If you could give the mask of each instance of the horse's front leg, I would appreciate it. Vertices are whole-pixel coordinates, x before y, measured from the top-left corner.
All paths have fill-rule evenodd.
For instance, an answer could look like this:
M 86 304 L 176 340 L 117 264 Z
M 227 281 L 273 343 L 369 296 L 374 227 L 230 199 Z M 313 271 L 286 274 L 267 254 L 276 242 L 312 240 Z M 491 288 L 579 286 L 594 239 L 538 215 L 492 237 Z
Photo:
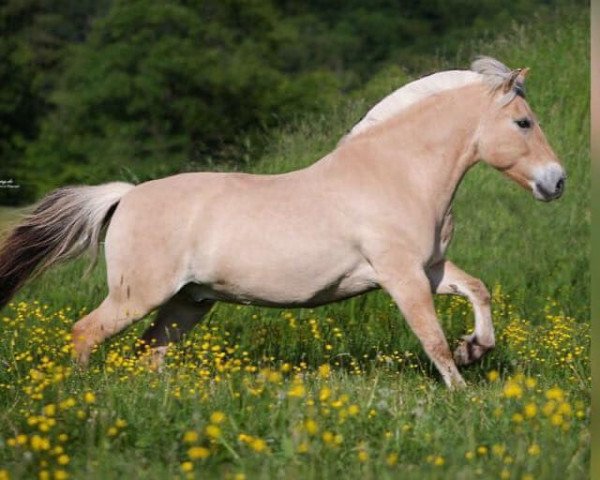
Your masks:
M 477 361 L 495 346 L 494 328 L 492 323 L 490 295 L 482 281 L 466 273 L 448 260 L 443 260 L 428 269 L 427 274 L 430 280 L 431 288 L 434 293 L 460 295 L 468 298 L 474 308 L 475 324 L 474 332 L 463 337 L 463 341 L 459 344 L 454 353 L 454 358 L 457 364 L 464 365 Z
M 404 259 L 398 259 L 394 261 L 390 259 L 381 259 L 381 263 L 373 262 L 378 278 L 378 282 L 393 298 L 399 307 L 411 329 L 419 339 L 426 353 L 437 368 L 449 388 L 458 388 L 466 385 L 456 366 L 443 331 L 435 312 L 429 281 L 421 265 L 417 262 L 412 263 L 410 268 Z

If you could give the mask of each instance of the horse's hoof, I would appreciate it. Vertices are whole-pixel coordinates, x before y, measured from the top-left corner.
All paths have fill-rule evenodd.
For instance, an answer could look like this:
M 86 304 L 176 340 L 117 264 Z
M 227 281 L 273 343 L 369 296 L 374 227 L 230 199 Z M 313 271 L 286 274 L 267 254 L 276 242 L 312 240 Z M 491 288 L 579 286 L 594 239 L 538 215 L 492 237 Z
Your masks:
M 455 350 L 453 355 L 455 363 L 458 365 L 469 365 L 482 358 L 492 347 L 485 346 L 478 343 L 477 338 L 473 335 L 464 336 L 463 339 Z

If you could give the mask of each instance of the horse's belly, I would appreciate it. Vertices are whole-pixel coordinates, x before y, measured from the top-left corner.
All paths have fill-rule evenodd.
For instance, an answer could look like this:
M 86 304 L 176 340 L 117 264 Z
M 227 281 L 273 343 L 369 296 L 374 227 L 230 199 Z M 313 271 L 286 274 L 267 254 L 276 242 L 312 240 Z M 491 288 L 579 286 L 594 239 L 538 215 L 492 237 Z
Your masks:
M 348 269 L 328 270 L 325 265 L 320 265 L 321 268 L 308 269 L 305 265 L 299 265 L 298 270 L 280 269 L 271 272 L 269 268 L 256 270 L 250 274 L 241 271 L 236 275 L 224 277 L 215 282 L 205 283 L 191 283 L 186 286 L 186 290 L 195 300 L 210 299 L 235 303 L 265 306 L 292 307 L 312 307 L 351 297 L 376 288 L 375 272 L 367 262 L 362 261 Z

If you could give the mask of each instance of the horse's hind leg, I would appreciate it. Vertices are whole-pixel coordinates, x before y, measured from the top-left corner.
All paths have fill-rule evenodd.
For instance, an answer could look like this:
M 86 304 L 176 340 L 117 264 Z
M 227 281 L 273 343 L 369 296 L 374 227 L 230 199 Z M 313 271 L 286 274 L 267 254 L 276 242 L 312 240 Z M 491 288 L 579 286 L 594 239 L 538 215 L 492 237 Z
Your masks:
M 119 332 L 151 311 L 156 306 L 142 302 L 122 301 L 114 294 L 110 295 L 94 310 L 75 323 L 72 332 L 72 338 L 75 356 L 78 363 L 85 366 L 88 362 L 92 349 L 109 337 Z
M 461 343 L 454 352 L 454 358 L 457 364 L 461 365 L 470 364 L 479 359 L 495 346 L 494 326 L 492 322 L 490 296 L 488 291 L 482 281 L 466 273 L 447 259 L 429 268 L 428 275 L 434 293 L 460 295 L 469 299 L 473 307 L 475 318 L 475 327 L 473 333 L 464 337 Z
M 156 318 L 151 325 L 142 336 L 142 344 L 141 348 L 150 348 L 151 363 L 154 367 L 160 365 L 167 350 L 169 344 L 179 342 L 183 336 L 193 328 L 210 310 L 216 301 L 210 300 L 205 300 L 197 301 L 192 299 L 183 292 L 180 292 L 160 307 Z
M 99 344 L 109 337 L 119 332 L 137 320 L 141 319 L 172 296 L 175 289 L 171 287 L 165 282 L 159 282 L 149 275 L 145 276 L 139 275 L 135 277 L 121 273 L 122 268 L 113 275 L 109 275 L 109 294 L 97 308 L 77 322 L 73 327 L 72 339 L 74 348 L 74 353 L 78 362 L 83 365 L 87 364 L 91 352 L 94 346 Z

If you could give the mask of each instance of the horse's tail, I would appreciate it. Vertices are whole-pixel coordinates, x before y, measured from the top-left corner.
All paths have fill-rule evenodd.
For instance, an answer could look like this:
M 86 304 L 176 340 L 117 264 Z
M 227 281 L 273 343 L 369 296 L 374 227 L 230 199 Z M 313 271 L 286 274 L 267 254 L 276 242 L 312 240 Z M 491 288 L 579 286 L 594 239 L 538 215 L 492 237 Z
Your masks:
M 55 264 L 75 257 L 89 249 L 92 255 L 92 266 L 97 259 L 100 237 L 103 227 L 107 225 L 117 205 L 125 194 L 135 186 L 121 181 L 97 186 L 80 186 L 60 188 L 52 192 L 42 199 L 32 212 L 25 217 L 9 234 L 0 247 L 0 308 L 4 307 L 29 278 L 38 274 Z

